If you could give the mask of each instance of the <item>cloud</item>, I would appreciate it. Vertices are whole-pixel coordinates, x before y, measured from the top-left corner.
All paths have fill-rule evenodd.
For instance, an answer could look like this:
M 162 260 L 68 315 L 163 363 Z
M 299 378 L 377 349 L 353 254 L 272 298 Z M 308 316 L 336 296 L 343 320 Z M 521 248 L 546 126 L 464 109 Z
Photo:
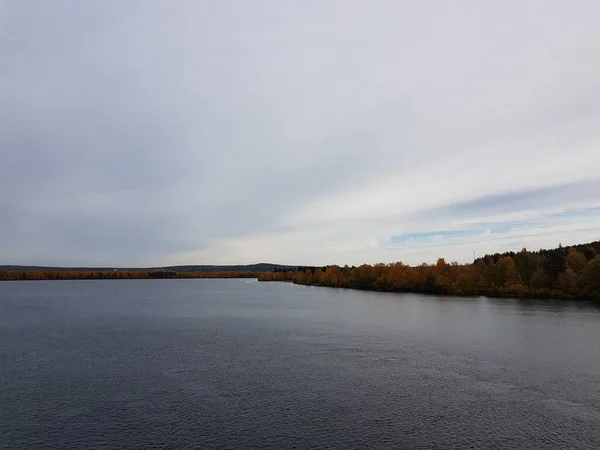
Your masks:
M 596 56 L 600 35 L 595 19 L 600 11 L 595 1 L 502 2 L 497 4 L 475 2 L 414 4 L 394 1 L 365 2 L 178 2 L 140 1 L 87 3 L 60 0 L 37 6 L 14 0 L 0 4 L 0 263 L 144 265 L 267 261 L 299 264 L 356 263 L 399 260 L 416 263 L 441 257 L 464 260 L 476 251 L 547 247 L 596 239 L 599 177 L 600 62 Z M 400 249 L 394 239 L 409 236 Z

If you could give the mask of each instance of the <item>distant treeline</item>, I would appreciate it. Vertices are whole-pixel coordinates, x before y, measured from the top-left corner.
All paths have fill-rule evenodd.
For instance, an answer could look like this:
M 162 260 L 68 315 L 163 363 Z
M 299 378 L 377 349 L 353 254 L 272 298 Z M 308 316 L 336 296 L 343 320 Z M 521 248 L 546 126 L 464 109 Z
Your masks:
M 240 271 L 198 272 L 165 270 L 109 270 L 94 271 L 89 269 L 83 270 L 12 270 L 0 270 L 0 280 L 80 280 L 103 279 L 156 279 L 179 278 L 256 278 L 259 274 L 256 272 Z
M 600 299 L 600 240 L 587 244 L 532 252 L 524 249 L 519 252 L 498 253 L 478 258 L 471 264 L 461 265 L 456 262 L 449 264 L 441 257 L 434 266 L 425 264 L 413 267 L 400 263 L 353 266 L 306 267 L 295 270 L 277 270 L 259 275 L 259 281 L 290 281 L 298 284 L 398 292 L 409 292 L 448 295 L 487 295 L 492 296 L 578 298 Z

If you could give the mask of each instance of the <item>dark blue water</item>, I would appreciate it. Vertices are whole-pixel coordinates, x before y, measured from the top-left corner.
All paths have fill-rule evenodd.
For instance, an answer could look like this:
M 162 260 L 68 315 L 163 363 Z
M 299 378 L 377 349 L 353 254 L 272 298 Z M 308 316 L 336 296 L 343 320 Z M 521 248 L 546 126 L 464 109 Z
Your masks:
M 565 302 L 449 298 L 360 292 L 241 280 L 121 280 L 109 281 L 0 282 L 0 448 L 160 448 L 241 449 L 456 448 L 600 448 L 600 310 L 591 305 Z

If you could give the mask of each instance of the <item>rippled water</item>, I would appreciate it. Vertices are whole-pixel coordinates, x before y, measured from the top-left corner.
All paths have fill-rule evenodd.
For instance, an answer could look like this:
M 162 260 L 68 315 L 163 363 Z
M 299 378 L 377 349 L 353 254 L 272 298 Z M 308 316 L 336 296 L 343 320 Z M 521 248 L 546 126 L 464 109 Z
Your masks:
M 241 280 L 118 280 L 114 281 L 22 282 L 0 283 L 0 448 L 274 448 L 372 449 L 381 448 L 600 448 L 600 310 L 592 305 L 563 302 L 449 298 L 350 291 Z

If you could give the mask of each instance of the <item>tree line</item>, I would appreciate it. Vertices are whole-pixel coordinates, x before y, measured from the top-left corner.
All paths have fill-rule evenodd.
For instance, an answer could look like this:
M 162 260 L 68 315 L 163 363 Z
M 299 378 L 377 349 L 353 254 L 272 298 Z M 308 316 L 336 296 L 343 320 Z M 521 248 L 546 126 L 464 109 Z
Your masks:
M 409 292 L 448 295 L 477 295 L 527 297 L 600 299 L 600 240 L 587 244 L 557 248 L 548 250 L 530 251 L 524 248 L 519 252 L 498 253 L 477 258 L 470 264 L 447 263 L 442 257 L 433 265 L 409 266 L 401 263 L 349 266 L 302 267 L 297 270 L 280 270 L 261 274 L 258 281 L 289 281 L 297 284 L 397 292 Z
M 42 270 L 0 270 L 0 280 L 81 280 L 104 279 L 160 279 L 183 278 L 255 278 L 259 275 L 255 272 L 243 271 L 196 272 L 167 270 L 103 270 L 99 271 L 87 270 Z

